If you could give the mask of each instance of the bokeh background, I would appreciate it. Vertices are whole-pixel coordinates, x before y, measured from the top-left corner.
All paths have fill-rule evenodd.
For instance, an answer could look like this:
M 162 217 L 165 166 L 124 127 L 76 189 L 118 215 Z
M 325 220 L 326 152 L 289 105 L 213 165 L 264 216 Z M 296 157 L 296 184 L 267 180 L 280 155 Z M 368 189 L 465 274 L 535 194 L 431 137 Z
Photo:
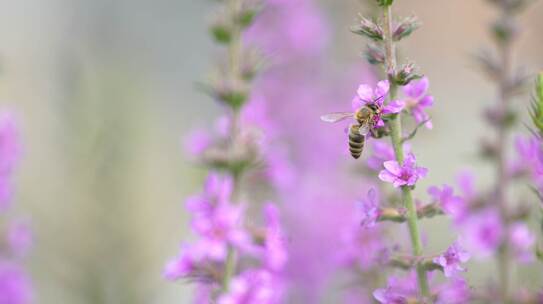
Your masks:
M 30 218 L 36 235 L 36 245 L 28 264 L 34 280 L 37 303 L 187 303 L 191 288 L 183 284 L 166 282 L 160 275 L 164 261 L 176 252 L 179 240 L 190 239 L 188 216 L 181 204 L 188 194 L 198 191 L 206 172 L 192 163 L 182 149 L 183 135 L 193 128 L 206 126 L 220 113 L 213 101 L 195 89 L 195 82 L 204 79 L 210 70 L 215 49 L 208 35 L 209 15 L 215 5 L 213 1 L 177 0 L 24 0 L 0 1 L 0 106 L 17 112 L 24 144 L 24 157 L 17 174 L 16 213 Z M 397 8 L 405 15 L 416 12 L 424 26 L 401 46 L 401 53 L 416 61 L 432 82 L 431 90 L 436 102 L 431 114 L 436 128 L 431 132 L 421 132 L 416 141 L 419 162 L 432 170 L 420 187 L 450 182 L 461 168 L 472 168 L 479 174 L 478 184 L 491 184 L 492 169 L 476 158 L 479 140 L 491 134 L 480 117 L 481 110 L 491 103 L 495 95 L 493 87 L 477 70 L 471 56 L 479 47 L 491 44 L 485 31 L 496 13 L 482 0 L 398 1 Z M 356 21 L 356 12 L 365 10 L 363 1 L 321 1 L 319 5 L 331 28 L 326 60 L 339 68 L 359 64 L 364 43 L 347 30 Z M 543 68 L 543 2 L 537 0 L 521 19 L 523 33 L 515 51 L 518 61 L 531 74 Z M 442 248 L 452 240 L 447 224 L 436 219 L 424 222 L 431 246 Z M 494 264 L 482 264 L 470 268 L 470 276 L 483 281 Z M 518 97 L 519 112 L 526 112 L 528 94 Z M 523 269 L 521 273 L 529 281 L 541 269 Z M 517 195 L 529 197 L 526 191 Z M 542 283 L 532 279 L 534 286 Z

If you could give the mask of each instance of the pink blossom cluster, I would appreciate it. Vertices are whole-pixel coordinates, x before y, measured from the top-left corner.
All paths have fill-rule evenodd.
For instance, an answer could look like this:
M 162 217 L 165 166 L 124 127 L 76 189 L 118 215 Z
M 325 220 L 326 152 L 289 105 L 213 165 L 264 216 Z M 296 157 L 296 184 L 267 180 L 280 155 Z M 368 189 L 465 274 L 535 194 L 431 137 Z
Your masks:
M 232 281 L 232 286 L 227 293 L 221 294 L 218 298 L 219 303 L 251 303 L 257 299 L 262 303 L 277 303 L 280 298 L 281 282 L 281 272 L 287 260 L 287 256 L 282 229 L 280 224 L 278 209 L 271 202 L 264 206 L 265 227 L 252 227 L 245 223 L 245 209 L 243 205 L 232 202 L 232 180 L 228 177 L 222 177 L 212 172 L 206 181 L 203 193 L 187 199 L 187 208 L 192 215 L 191 228 L 198 238 L 193 244 L 182 244 L 179 255 L 168 263 L 163 275 L 170 280 L 187 279 L 196 281 L 200 285 L 200 290 L 209 291 L 205 298 L 201 293 L 201 299 L 207 299 L 203 303 L 210 300 L 220 287 L 224 274 L 225 265 L 229 248 L 235 248 L 238 253 L 237 260 L 249 259 L 256 265 L 240 272 Z

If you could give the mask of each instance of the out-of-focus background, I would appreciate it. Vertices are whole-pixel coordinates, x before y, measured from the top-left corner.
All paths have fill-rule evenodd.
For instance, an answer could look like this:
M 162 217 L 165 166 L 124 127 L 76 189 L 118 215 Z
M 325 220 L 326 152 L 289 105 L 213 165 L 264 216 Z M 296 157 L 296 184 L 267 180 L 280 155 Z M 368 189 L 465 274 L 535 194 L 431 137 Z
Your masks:
M 209 124 L 220 112 L 213 101 L 195 89 L 195 82 L 205 79 L 213 63 L 212 57 L 216 52 L 208 34 L 209 15 L 215 5 L 214 1 L 174 0 L 25 0 L 0 2 L 0 107 L 14 110 L 22 129 L 24 153 L 16 178 L 17 213 L 29 217 L 36 235 L 36 246 L 28 262 L 36 289 L 36 303 L 184 303 L 190 299 L 190 288 L 183 284 L 166 282 L 160 275 L 165 259 L 175 254 L 180 239 L 190 239 L 188 216 L 181 204 L 187 195 L 199 190 L 206 172 L 189 161 L 182 148 L 182 137 L 192 128 Z M 482 108 L 491 103 L 495 95 L 493 87 L 477 70 L 470 56 L 481 46 L 490 44 L 486 31 L 495 14 L 483 0 L 398 1 L 396 9 L 406 15 L 416 12 L 424 26 L 401 46 L 401 54 L 417 62 L 431 81 L 431 91 L 437 101 L 431 112 L 435 128 L 430 132 L 421 132 L 416 141 L 419 162 L 432 170 L 420 187 L 451 182 L 460 168 L 472 168 L 478 173 L 481 186 L 490 184 L 491 169 L 476 159 L 479 140 L 492 133 L 480 118 Z M 331 27 L 327 61 L 342 67 L 362 61 L 363 42 L 347 30 L 356 20 L 356 12 L 364 10 L 363 1 L 326 1 L 319 3 Z M 515 51 L 519 64 L 524 64 L 529 72 L 534 73 L 543 67 L 543 2 L 538 1 L 521 17 L 523 33 Z M 441 248 L 451 241 L 447 223 L 431 220 L 425 222 L 432 247 Z M 494 264 L 474 266 L 469 275 L 482 281 Z M 529 101 L 526 94 L 518 99 L 519 110 L 524 113 Z M 525 277 L 535 276 L 535 270 L 525 270 Z M 337 103 L 350 104 L 348 99 Z

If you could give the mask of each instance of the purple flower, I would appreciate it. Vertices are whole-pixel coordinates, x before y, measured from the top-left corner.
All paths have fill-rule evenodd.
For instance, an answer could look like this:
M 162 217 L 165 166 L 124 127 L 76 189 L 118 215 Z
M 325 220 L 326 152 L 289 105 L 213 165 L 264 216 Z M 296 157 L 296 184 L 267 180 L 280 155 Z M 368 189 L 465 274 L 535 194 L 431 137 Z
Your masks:
M 446 277 L 451 277 L 457 273 L 465 271 L 465 269 L 460 264 L 468 261 L 470 257 L 469 253 L 460 246 L 458 242 L 454 242 L 443 254 L 433 260 L 437 264 L 443 267 L 443 270 Z
M 33 242 L 33 236 L 32 231 L 29 226 L 26 222 L 15 222 L 10 224 L 8 229 L 7 236 L 7 241 L 9 245 L 10 249 L 14 255 L 20 257 L 26 255 L 26 254 L 32 246 Z
M 0 115 L 0 175 L 10 174 L 17 163 L 20 156 L 21 150 L 19 139 L 19 135 L 16 123 L 14 118 L 11 113 L 4 113 Z
M 167 263 L 165 268 L 163 272 L 163 276 L 167 279 L 173 281 L 182 278 L 190 276 L 194 274 L 199 264 L 203 261 L 204 255 L 203 249 L 201 245 L 197 243 L 196 245 L 188 245 L 186 244 L 182 245 L 180 253 L 178 257 L 174 258 Z
M 462 238 L 461 240 L 463 244 L 469 252 L 478 257 L 483 258 L 488 256 L 494 253 L 500 245 L 503 240 L 503 225 L 498 211 L 492 208 L 488 208 L 484 210 L 471 215 L 459 223 L 458 224 Z
M 460 277 L 454 277 L 439 287 L 438 290 L 436 304 L 460 304 L 469 303 L 470 297 L 470 289 L 468 285 L 464 279 Z
M 474 175 L 471 171 L 465 170 L 461 172 L 460 172 L 457 177 L 457 183 L 464 200 L 467 202 L 470 202 L 476 199 L 477 193 L 475 185 L 475 177 Z
M 374 227 L 378 218 L 380 214 L 378 203 L 377 193 L 375 189 L 371 188 L 367 194 L 367 199 L 361 201 L 360 208 L 359 208 L 361 215 L 360 223 L 363 228 L 370 228 Z
M 378 82 L 376 88 L 374 89 L 370 86 L 366 84 L 362 84 L 358 86 L 357 94 L 352 100 L 352 108 L 354 112 L 364 106 L 370 105 L 375 106 L 378 110 L 378 114 L 375 115 L 373 125 L 376 127 L 384 127 L 384 122 L 381 117 L 382 114 L 390 114 L 399 113 L 404 107 L 404 103 L 399 100 L 395 100 L 384 106 L 384 101 L 389 91 L 390 86 L 388 80 L 383 80 Z
M 518 260 L 525 263 L 532 261 L 534 257 L 532 249 L 533 245 L 535 244 L 536 238 L 535 236 L 524 223 L 516 223 L 511 226 L 509 232 L 509 240 L 511 244 L 513 249 L 513 253 Z
M 383 163 L 385 170 L 382 170 L 379 174 L 379 178 L 383 181 L 392 183 L 394 187 L 411 186 L 415 185 L 418 179 L 426 176 L 428 171 L 426 168 L 416 166 L 416 160 L 414 154 L 408 154 L 404 161 L 403 165 L 401 165 L 396 161 L 387 161 Z
M 273 274 L 265 270 L 248 270 L 233 279 L 230 285 L 228 293 L 221 295 L 217 303 L 220 304 L 250 304 L 254 303 L 269 304 L 279 303 L 282 295 L 281 286 Z
M 284 242 L 284 238 L 279 219 L 279 211 L 275 205 L 269 203 L 264 206 L 264 211 L 266 223 L 266 237 L 265 241 L 266 257 L 266 267 L 274 271 L 278 271 L 282 270 L 287 261 L 288 257 Z
M 25 304 L 30 303 L 32 298 L 31 285 L 29 278 L 27 276 L 19 266 L 6 261 L 0 261 L 0 303 L 5 304 Z
M 383 288 L 375 290 L 373 293 L 374 298 L 380 303 L 383 304 L 407 304 L 409 299 L 405 296 L 398 293 L 388 286 L 387 288 Z
M 4 211 L 9 208 L 12 195 L 12 188 L 10 180 L 12 172 L 20 156 L 21 149 L 20 146 L 18 130 L 13 115 L 9 113 L 0 114 L 0 211 Z
M 212 144 L 212 140 L 210 134 L 202 130 L 195 130 L 185 138 L 184 145 L 185 150 L 192 156 L 195 157 L 199 156 Z
M 383 162 L 390 160 L 395 158 L 394 150 L 392 146 L 389 142 L 381 140 L 371 140 L 369 143 L 371 147 L 372 153 L 368 158 L 367 163 L 370 168 L 377 171 L 381 170 Z M 409 143 L 404 143 L 403 150 L 404 154 L 409 154 L 411 150 Z
M 406 97 L 404 101 L 406 107 L 411 113 L 417 123 L 421 123 L 426 121 L 425 126 L 430 129 L 432 128 L 432 123 L 429 119 L 428 114 L 424 110 L 424 109 L 433 105 L 433 96 L 426 94 L 429 86 L 429 81 L 427 77 L 423 77 L 422 79 L 418 80 L 412 81 L 404 87 L 404 93 Z
M 410 303 L 413 299 L 417 297 L 418 291 L 417 281 L 415 272 L 410 272 L 407 276 L 403 277 L 399 277 L 393 276 L 389 277 L 386 288 L 377 289 L 373 293 L 374 298 L 380 303 L 385 304 L 405 304 Z
M 468 210 L 467 204 L 461 197 L 454 195 L 454 191 L 452 187 L 448 185 L 443 185 L 441 190 L 438 186 L 433 186 L 428 189 L 428 193 L 431 195 L 434 200 L 440 203 L 440 205 L 444 212 L 451 216 L 455 221 L 460 220 L 467 214 Z

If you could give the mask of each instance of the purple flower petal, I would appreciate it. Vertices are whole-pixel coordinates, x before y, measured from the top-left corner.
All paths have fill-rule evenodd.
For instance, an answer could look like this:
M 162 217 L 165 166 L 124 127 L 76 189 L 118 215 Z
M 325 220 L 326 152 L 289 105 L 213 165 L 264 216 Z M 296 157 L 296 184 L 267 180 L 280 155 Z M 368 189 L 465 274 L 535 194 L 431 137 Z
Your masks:
M 418 99 L 419 98 L 424 94 L 427 92 L 429 85 L 429 81 L 427 77 L 423 77 L 422 79 L 418 80 L 412 81 L 407 85 L 404 88 L 404 94 L 412 98 Z

